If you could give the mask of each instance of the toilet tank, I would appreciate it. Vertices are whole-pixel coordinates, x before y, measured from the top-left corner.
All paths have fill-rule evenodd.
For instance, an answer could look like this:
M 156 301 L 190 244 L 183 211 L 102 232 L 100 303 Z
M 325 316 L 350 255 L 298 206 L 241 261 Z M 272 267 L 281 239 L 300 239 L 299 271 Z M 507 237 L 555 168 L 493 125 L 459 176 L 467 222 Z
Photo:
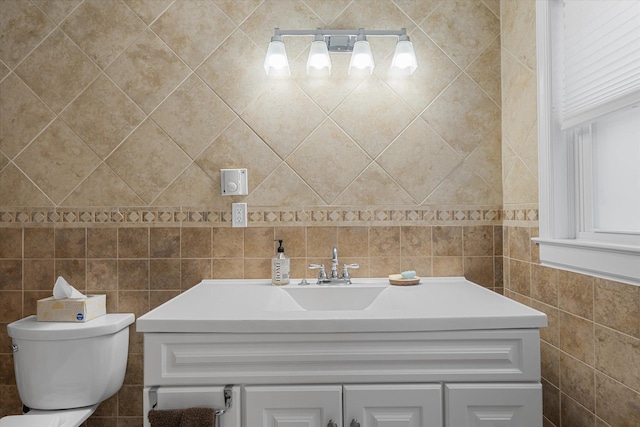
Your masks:
M 30 408 L 46 410 L 65 409 L 89 406 L 102 402 L 116 393 L 122 385 L 127 365 L 129 334 L 128 326 L 134 322 L 134 314 L 108 314 L 84 323 L 48 322 L 37 322 L 36 316 L 31 316 L 7 325 L 8 333 L 12 340 L 14 352 L 13 356 L 17 387 L 23 404 Z

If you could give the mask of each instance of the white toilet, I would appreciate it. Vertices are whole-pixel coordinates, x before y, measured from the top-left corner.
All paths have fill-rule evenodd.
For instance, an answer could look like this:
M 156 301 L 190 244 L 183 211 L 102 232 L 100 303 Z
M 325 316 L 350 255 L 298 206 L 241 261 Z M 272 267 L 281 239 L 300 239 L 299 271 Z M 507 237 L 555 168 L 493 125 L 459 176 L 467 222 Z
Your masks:
M 0 418 L 0 427 L 78 427 L 94 412 L 100 403 L 115 394 L 121 387 L 124 379 L 128 356 L 129 326 L 135 321 L 134 314 L 108 314 L 84 323 L 50 322 L 37 322 L 36 316 L 31 316 L 7 325 L 8 333 L 12 339 L 14 363 L 17 386 L 22 403 L 31 410 L 23 415 Z

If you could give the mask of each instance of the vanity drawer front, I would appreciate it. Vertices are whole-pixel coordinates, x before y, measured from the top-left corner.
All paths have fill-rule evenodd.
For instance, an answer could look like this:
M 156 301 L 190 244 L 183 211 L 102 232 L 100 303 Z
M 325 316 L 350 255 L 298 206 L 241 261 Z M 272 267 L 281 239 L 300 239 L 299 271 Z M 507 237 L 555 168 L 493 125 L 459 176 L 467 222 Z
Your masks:
M 445 384 L 445 395 L 446 427 L 481 427 L 485 426 L 524 427 L 543 427 L 542 410 L 542 387 L 540 383 L 508 384 L 496 384 Z
M 302 334 L 173 334 L 145 333 L 145 385 L 250 384 L 366 383 L 402 382 L 487 381 L 540 381 L 539 334 L 537 329 L 516 330 L 388 333 Z

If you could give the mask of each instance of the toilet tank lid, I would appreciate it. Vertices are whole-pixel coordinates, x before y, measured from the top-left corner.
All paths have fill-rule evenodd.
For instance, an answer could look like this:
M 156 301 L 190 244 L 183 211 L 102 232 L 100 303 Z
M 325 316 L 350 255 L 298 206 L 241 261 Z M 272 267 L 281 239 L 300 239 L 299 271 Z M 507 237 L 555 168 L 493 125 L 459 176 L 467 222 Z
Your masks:
M 54 340 L 77 339 L 93 337 L 104 335 L 114 334 L 128 326 L 134 322 L 135 318 L 134 314 L 130 313 L 115 313 L 113 314 L 107 314 L 83 323 L 65 322 L 38 322 L 35 315 L 27 317 L 7 325 L 8 335 L 13 338 L 28 340 Z

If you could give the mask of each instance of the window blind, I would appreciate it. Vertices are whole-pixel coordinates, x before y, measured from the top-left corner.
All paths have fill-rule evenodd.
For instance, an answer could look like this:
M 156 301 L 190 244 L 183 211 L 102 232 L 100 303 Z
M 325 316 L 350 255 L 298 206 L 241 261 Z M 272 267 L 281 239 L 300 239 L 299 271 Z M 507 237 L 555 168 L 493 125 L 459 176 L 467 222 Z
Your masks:
M 562 128 L 566 129 L 629 105 L 640 100 L 640 0 L 564 0 L 563 10 L 564 16 L 564 53 L 562 107 Z

